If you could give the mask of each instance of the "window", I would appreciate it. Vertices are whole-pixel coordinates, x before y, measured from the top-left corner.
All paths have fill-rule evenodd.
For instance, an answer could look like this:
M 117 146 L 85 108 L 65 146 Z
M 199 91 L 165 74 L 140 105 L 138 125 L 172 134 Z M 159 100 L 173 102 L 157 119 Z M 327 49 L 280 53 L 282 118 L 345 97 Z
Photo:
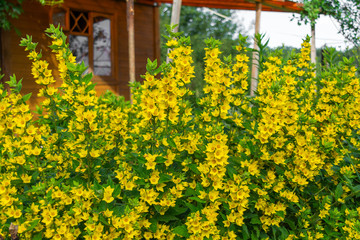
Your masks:
M 107 76 L 111 76 L 111 33 L 110 29 L 111 29 L 110 19 L 100 16 L 93 18 L 93 66 L 95 75 Z
M 93 73 L 95 76 L 108 77 L 114 76 L 114 66 L 112 52 L 112 21 L 110 15 L 84 11 L 74 10 L 70 9 L 65 13 L 57 12 L 52 15 L 54 24 L 56 22 L 63 23 L 68 31 L 69 46 L 74 55 L 78 63 L 84 62 L 85 65 L 89 67 L 89 71 Z M 65 16 L 65 21 L 60 17 Z

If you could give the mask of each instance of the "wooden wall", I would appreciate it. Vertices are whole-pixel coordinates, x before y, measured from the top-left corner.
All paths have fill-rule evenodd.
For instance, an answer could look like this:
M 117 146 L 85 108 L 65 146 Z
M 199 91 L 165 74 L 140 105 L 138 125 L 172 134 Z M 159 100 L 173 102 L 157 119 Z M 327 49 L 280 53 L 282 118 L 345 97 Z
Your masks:
M 21 32 L 21 37 L 13 30 L 9 31 L 2 31 L 0 34 L 1 39 L 0 62 L 3 72 L 6 76 L 5 81 L 9 78 L 9 76 L 15 73 L 18 79 L 23 78 L 23 94 L 33 92 L 33 96 L 30 100 L 32 107 L 40 101 L 36 96 L 39 88 L 34 81 L 31 74 L 31 62 L 26 58 L 27 54 L 22 47 L 19 46 L 20 39 L 28 34 L 33 36 L 33 42 L 39 42 L 38 49 L 42 50 L 44 58 L 50 63 L 50 68 L 55 69 L 56 65 L 55 57 L 51 55 L 48 47 L 51 43 L 43 31 L 50 25 L 50 7 L 44 7 L 34 1 L 24 1 L 23 7 L 25 12 L 17 19 L 13 21 L 13 25 Z M 107 78 L 98 76 L 93 79 L 97 84 L 96 89 L 99 94 L 108 89 L 129 99 L 129 90 L 128 83 L 129 79 L 128 50 L 128 38 L 126 18 L 126 1 L 102 0 L 65 0 L 63 7 L 86 11 L 93 11 L 101 13 L 110 14 L 113 18 L 115 36 L 112 40 L 112 51 L 114 51 L 115 60 L 115 74 L 113 78 Z M 140 4 L 135 4 L 135 21 L 136 77 L 138 81 L 142 81 L 140 75 L 145 74 L 147 58 L 153 59 L 160 57 L 159 40 L 159 13 L 158 7 Z M 54 71 L 54 75 L 57 75 L 57 71 Z

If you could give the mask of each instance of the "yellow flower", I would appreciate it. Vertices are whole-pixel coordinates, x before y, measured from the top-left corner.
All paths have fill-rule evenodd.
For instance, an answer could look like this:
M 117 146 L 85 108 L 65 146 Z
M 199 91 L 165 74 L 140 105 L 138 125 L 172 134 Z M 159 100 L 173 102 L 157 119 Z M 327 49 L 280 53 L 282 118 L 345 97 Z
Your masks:
M 54 95 L 54 93 L 56 93 L 58 91 L 57 88 L 52 87 L 48 87 L 46 90 L 47 94 L 50 96 Z
M 86 223 L 85 224 L 88 230 L 93 231 L 95 230 L 96 225 L 97 224 L 88 222 Z
M 16 159 L 16 164 L 17 162 L 20 166 L 21 165 L 25 164 L 26 160 L 24 156 L 18 156 L 13 159 Z
M 178 44 L 177 40 L 176 39 L 172 39 L 170 40 L 166 43 L 166 45 L 167 47 L 172 48 L 177 46 Z
M 21 178 L 24 183 L 30 183 L 32 177 L 26 174 L 22 174 Z
M 57 216 L 58 212 L 56 209 L 50 208 L 49 211 L 49 216 L 53 218 Z
M 210 201 L 212 201 L 213 202 L 219 198 L 219 191 L 213 190 L 209 192 L 209 197 Z
M 57 40 L 52 41 L 52 45 L 59 46 L 61 46 L 63 44 L 63 40 L 60 38 L 55 39 Z
M 27 57 L 33 60 L 37 59 L 38 53 L 35 51 L 31 51 L 28 55 Z
M 32 149 L 32 154 L 37 156 L 41 154 L 42 149 L 40 147 L 36 147 Z
M 151 239 L 153 237 L 153 233 L 149 232 L 145 232 L 144 234 L 144 238 L 147 239 Z
M 93 148 L 93 149 L 90 150 L 90 156 L 94 158 L 96 158 L 100 156 L 100 150 L 97 150 Z
M 159 178 L 160 180 L 159 173 L 159 172 L 155 170 L 156 171 L 153 171 L 149 180 L 150 180 L 151 184 L 155 185 L 158 184 Z
M 113 211 L 111 211 L 108 209 L 107 208 L 104 212 L 104 215 L 109 218 L 112 217 Z
M 104 195 L 103 200 L 108 203 L 112 202 L 115 199 L 112 196 L 112 194 L 114 190 L 115 189 L 111 188 L 111 186 L 109 186 L 105 188 L 104 191 Z

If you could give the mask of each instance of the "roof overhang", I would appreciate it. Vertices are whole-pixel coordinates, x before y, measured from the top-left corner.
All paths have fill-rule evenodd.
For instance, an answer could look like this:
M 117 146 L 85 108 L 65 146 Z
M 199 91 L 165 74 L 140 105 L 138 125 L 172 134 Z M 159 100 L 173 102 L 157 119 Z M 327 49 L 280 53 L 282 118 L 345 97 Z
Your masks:
M 256 3 L 261 3 L 262 5 L 261 11 L 265 11 L 286 12 L 300 12 L 304 9 L 302 8 L 303 4 L 286 0 L 261 0 L 263 1 L 257 0 L 182 0 L 182 5 L 197 7 L 220 8 L 227 9 L 250 10 L 256 10 Z M 142 3 L 151 3 L 155 4 L 168 3 L 172 4 L 174 0 L 138 0 L 135 2 Z

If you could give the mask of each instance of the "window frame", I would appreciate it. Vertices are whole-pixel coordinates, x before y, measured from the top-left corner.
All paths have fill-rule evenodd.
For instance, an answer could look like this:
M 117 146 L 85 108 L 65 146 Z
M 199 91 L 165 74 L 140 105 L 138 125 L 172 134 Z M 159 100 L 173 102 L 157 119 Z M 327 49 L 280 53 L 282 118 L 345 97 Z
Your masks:
M 112 83 L 116 83 L 117 73 L 118 58 L 116 55 L 116 35 L 117 37 L 115 18 L 115 14 L 111 13 L 103 12 L 93 11 L 86 9 L 82 9 L 66 7 L 62 7 L 60 8 L 52 8 L 50 12 L 50 23 L 53 23 L 53 15 L 62 11 L 65 12 L 65 26 L 62 26 L 64 32 L 67 36 L 67 43 L 69 43 L 69 35 L 85 36 L 88 37 L 88 54 L 89 61 L 88 72 L 93 74 L 93 81 L 101 83 L 101 82 Z M 111 73 L 109 76 L 103 75 L 94 75 L 94 48 L 93 23 L 93 19 L 97 17 L 102 17 L 106 18 L 110 20 L 110 38 L 111 44 L 110 51 L 111 69 Z M 72 32 L 70 24 L 71 11 L 82 12 L 88 12 L 88 33 Z

